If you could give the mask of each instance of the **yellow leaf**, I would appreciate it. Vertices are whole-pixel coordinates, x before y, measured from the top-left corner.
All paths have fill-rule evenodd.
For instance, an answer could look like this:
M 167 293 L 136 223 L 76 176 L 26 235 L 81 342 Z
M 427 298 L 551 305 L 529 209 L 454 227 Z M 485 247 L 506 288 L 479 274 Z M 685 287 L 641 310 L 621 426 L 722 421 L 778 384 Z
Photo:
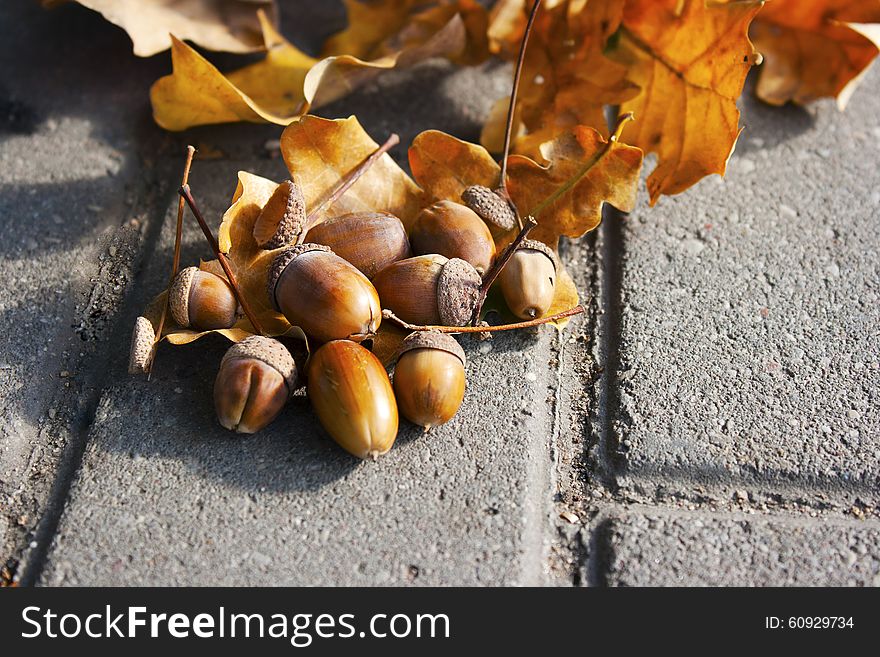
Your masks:
M 772 0 L 762 10 L 752 25 L 750 35 L 764 58 L 756 90 L 758 97 L 768 103 L 778 106 L 790 101 L 805 103 L 821 97 L 836 97 L 842 110 L 861 76 L 877 55 L 880 41 L 880 0 L 857 2 L 850 0 Z
M 339 181 L 345 177 L 378 148 L 378 144 L 365 132 L 355 117 L 333 120 L 308 115 L 294 122 L 284 130 L 281 139 L 281 152 L 290 172 L 301 185 L 307 208 L 311 210 L 325 198 Z M 328 218 L 352 212 L 369 211 L 381 211 L 396 215 L 408 227 L 425 204 L 421 190 L 388 154 L 384 154 L 369 169 L 344 195 L 325 211 Z
M 274 0 L 155 0 L 75 0 L 80 4 L 101 13 L 105 19 L 124 29 L 132 40 L 134 55 L 147 57 L 168 49 L 172 44 L 169 35 L 173 34 L 181 39 L 191 41 L 209 50 L 245 53 L 263 49 L 260 26 L 257 19 L 257 10 L 261 8 L 269 12 L 273 23 L 277 23 L 277 8 Z
M 481 54 L 479 41 L 472 33 L 481 18 L 485 23 L 485 11 L 470 0 L 460 0 L 412 16 L 405 14 L 402 20 L 391 24 L 400 26 L 383 43 L 381 55 L 369 62 L 349 53 L 334 54 L 319 61 L 303 53 L 281 36 L 267 19 L 261 16 L 265 46 L 268 52 L 265 59 L 225 75 L 193 49 L 178 39 L 172 38 L 173 73 L 158 80 L 150 91 L 155 121 L 166 130 L 181 130 L 197 125 L 238 121 L 265 122 L 287 125 L 310 110 L 335 101 L 387 70 L 407 67 L 432 56 L 472 60 Z M 359 52 L 364 52 L 364 46 L 346 38 L 342 43 Z

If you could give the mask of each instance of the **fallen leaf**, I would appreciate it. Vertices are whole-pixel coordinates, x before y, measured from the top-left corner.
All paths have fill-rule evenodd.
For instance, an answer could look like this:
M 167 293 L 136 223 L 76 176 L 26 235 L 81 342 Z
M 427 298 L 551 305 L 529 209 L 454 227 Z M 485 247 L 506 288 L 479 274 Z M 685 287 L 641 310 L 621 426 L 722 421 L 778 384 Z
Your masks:
M 289 125 L 282 134 L 280 146 L 283 158 L 291 174 L 300 185 L 309 210 L 317 206 L 341 179 L 345 177 L 378 148 L 378 144 L 364 131 L 356 117 L 332 120 L 307 115 Z M 426 205 L 423 192 L 388 154 L 383 154 L 346 193 L 326 210 L 326 218 L 353 212 L 379 211 L 397 215 L 408 229 L 422 207 Z
M 277 23 L 277 8 L 275 0 L 152 0 L 74 0 L 80 4 L 102 14 L 106 20 L 124 29 L 132 40 L 134 54 L 141 57 L 148 57 L 168 49 L 172 44 L 170 33 L 210 50 L 243 53 L 258 51 L 264 47 L 257 15 L 258 8 L 267 11 L 273 23 Z M 44 2 L 44 5 L 55 5 L 59 2 Z
M 816 0 L 809 2 L 798 0 L 771 0 L 761 11 L 751 27 L 750 35 L 764 58 L 755 92 L 761 100 L 774 105 L 781 105 L 790 101 L 803 104 L 822 97 L 836 97 L 841 110 L 845 107 L 861 76 L 877 55 L 880 42 L 880 0 Z
M 529 134 L 517 140 L 513 150 L 541 161 L 540 152 L 547 141 L 577 125 L 588 125 L 604 133 L 603 108 L 618 105 L 620 113 L 632 112 L 637 120 L 623 131 L 622 141 L 658 155 L 658 165 L 646 180 L 652 205 L 664 194 L 680 193 L 708 174 L 723 173 L 740 131 L 736 102 L 749 69 L 759 58 L 748 38 L 748 26 L 762 5 L 761 0 L 718 2 L 690 0 L 561 0 L 538 12 L 533 37 L 537 44 L 533 54 L 530 39 L 523 76 L 522 120 Z M 523 18 L 514 18 L 516 4 L 523 15 L 527 5 L 516 0 L 506 0 L 507 6 L 493 13 L 494 24 L 490 28 L 491 48 L 509 56 L 514 35 L 521 34 Z
M 264 43 L 267 53 L 265 59 L 225 75 L 200 54 L 179 39 L 172 38 L 173 73 L 158 80 L 150 91 L 155 121 L 166 130 L 181 130 L 197 125 L 239 121 L 272 123 L 287 125 L 310 109 L 331 103 L 390 69 L 407 67 L 430 57 L 445 57 L 470 61 L 481 54 L 480 42 L 474 32 L 481 15 L 485 22 L 485 11 L 470 0 L 459 0 L 413 14 L 404 12 L 400 29 L 382 42 L 381 55 L 369 62 L 349 53 L 329 56 L 319 60 L 306 55 L 289 42 L 261 15 Z M 361 53 L 365 47 L 349 38 L 340 42 Z

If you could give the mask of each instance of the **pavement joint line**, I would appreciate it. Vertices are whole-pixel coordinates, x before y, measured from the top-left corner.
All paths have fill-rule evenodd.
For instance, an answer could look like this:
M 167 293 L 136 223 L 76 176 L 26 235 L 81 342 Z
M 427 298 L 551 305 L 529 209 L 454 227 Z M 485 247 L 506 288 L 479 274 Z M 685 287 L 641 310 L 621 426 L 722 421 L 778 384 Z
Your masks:
M 85 370 L 91 379 L 84 388 L 90 390 L 81 420 L 71 429 L 69 438 L 59 461 L 41 517 L 34 533 L 35 547 L 17 551 L 21 555 L 19 580 L 21 586 L 31 587 L 38 583 L 43 571 L 72 487 L 81 466 L 100 403 L 104 399 L 114 373 L 112 368 L 92 368 Z M 145 213 L 148 224 L 131 265 L 135 274 L 124 294 L 124 298 L 112 320 L 112 326 L 108 333 L 107 345 L 127 344 L 130 326 L 127 320 L 136 310 L 138 284 L 143 276 L 146 264 L 154 254 L 159 243 L 166 218 L 164 198 L 167 194 L 161 189 L 145 201 L 151 206 Z M 141 172 L 141 180 L 145 174 L 155 176 L 162 185 L 164 167 L 154 165 Z

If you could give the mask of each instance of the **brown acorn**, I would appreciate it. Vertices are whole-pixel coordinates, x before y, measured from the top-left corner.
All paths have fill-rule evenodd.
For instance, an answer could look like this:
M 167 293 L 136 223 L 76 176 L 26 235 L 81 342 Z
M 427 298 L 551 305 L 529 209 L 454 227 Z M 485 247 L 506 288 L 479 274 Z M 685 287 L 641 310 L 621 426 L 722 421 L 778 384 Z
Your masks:
M 322 345 L 310 358 L 308 369 L 308 396 L 323 427 L 338 444 L 353 455 L 362 459 L 375 458 L 387 452 L 395 441 L 398 428 L 398 410 L 391 384 L 385 369 L 375 355 L 361 345 L 345 340 L 335 340 Z
M 465 354 L 458 342 L 450 335 L 437 332 L 422 331 L 409 334 L 399 349 L 394 373 L 393 386 L 400 413 L 413 423 L 423 426 L 426 430 L 449 421 L 458 411 L 464 398 L 465 386 Z
M 292 393 L 298 386 L 298 370 L 291 353 L 278 341 L 264 336 L 251 336 L 231 347 L 225 354 L 215 381 L 214 390 L 215 408 L 219 422 L 224 428 L 241 433 L 255 433 L 273 421 L 281 411 Z
M 466 206 L 472 210 L 482 219 L 502 233 L 513 230 L 517 224 L 516 215 L 508 202 L 498 192 L 481 185 L 472 185 L 463 191 L 461 197 Z
M 501 290 L 508 307 L 518 317 L 527 320 L 543 316 L 550 308 L 554 299 L 558 265 L 557 257 L 551 248 L 540 242 L 528 239 L 523 241 L 499 275 Z
M 286 248 L 277 255 L 270 266 L 268 280 L 268 294 L 274 305 L 292 325 L 300 327 L 307 335 L 320 342 L 340 339 L 363 340 L 378 331 L 382 316 L 379 298 L 373 285 L 359 270 L 324 246 L 316 244 L 304 244 Z
M 495 256 L 495 245 L 491 232 L 482 219 L 472 210 L 464 205 L 443 199 L 422 210 L 411 228 L 410 239 L 413 251 L 416 255 L 439 254 L 449 258 L 459 258 L 468 262 L 482 275 L 490 267 Z
M 448 259 L 442 255 L 430 254 L 410 258 L 393 263 L 381 271 L 373 280 L 384 308 L 388 309 L 405 322 L 421 325 L 433 325 L 464 326 L 470 322 L 479 296 L 481 277 L 471 264 L 458 258 Z
M 306 237 L 306 242 L 324 245 L 332 249 L 332 251 L 353 265 L 371 280 L 382 269 L 393 262 L 410 257 L 410 244 L 404 227 L 399 218 L 391 214 L 382 212 L 361 212 L 343 215 L 329 219 L 310 229 Z
M 236 321 L 238 304 L 232 288 L 224 278 L 210 272 L 200 270 L 196 267 L 189 267 L 180 271 L 175 278 L 169 290 L 169 306 L 173 319 L 180 327 L 201 330 L 211 330 L 231 327 Z
M 279 184 L 277 188 L 259 214 L 253 228 L 253 236 L 259 247 L 263 249 L 273 249 L 282 247 L 295 242 L 303 230 L 307 230 L 306 223 L 306 207 L 305 200 L 300 187 L 295 181 L 288 180 Z

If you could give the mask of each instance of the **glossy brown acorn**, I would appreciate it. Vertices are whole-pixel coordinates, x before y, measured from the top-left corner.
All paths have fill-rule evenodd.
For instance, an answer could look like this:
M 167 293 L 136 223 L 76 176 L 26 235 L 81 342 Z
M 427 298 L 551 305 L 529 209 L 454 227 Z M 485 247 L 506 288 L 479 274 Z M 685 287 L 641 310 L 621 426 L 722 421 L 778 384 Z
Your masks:
M 448 258 L 458 258 L 469 262 L 481 275 L 490 267 L 496 252 L 493 237 L 485 222 L 472 210 L 464 205 L 443 199 L 422 210 L 414 223 L 410 232 L 410 237 L 413 253 L 420 255 L 437 253 Z
M 555 253 L 545 244 L 532 240 L 524 240 L 500 274 L 499 280 L 503 296 L 510 310 L 519 318 L 530 319 L 543 316 L 550 308 L 554 299 L 557 274 L 557 259 Z
M 295 181 L 288 180 L 279 184 L 259 214 L 255 222 L 253 230 L 253 236 L 259 247 L 265 249 L 273 249 L 282 247 L 296 242 L 301 232 L 306 229 L 306 204 L 301 188 Z
M 232 289 L 225 279 L 213 273 L 201 270 L 196 267 L 189 267 L 180 271 L 175 278 L 169 290 L 169 307 L 173 318 L 180 327 L 202 330 L 229 328 L 235 323 L 238 304 Z
M 309 230 L 305 241 L 329 247 L 338 255 L 353 265 L 371 279 L 386 266 L 396 261 L 411 257 L 410 244 L 404 227 L 399 218 L 391 214 L 380 212 L 362 212 L 343 215 L 326 220 Z
M 464 326 L 471 320 L 479 293 L 482 278 L 469 263 L 460 259 L 449 259 L 439 254 L 430 254 L 410 258 L 393 263 L 381 271 L 373 281 L 384 308 L 391 310 L 400 319 L 413 324 Z
M 381 307 L 376 290 L 367 278 L 352 265 L 334 253 L 327 247 L 315 244 L 305 244 L 287 248 L 276 256 L 269 270 L 268 291 L 270 299 L 291 324 L 299 327 L 309 336 L 322 343 L 337 339 L 350 339 L 359 341 L 376 333 L 381 321 Z
M 298 384 L 298 372 L 294 359 L 286 348 L 278 341 L 264 336 L 252 336 L 230 347 L 224 356 L 214 386 L 214 396 L 215 408 L 220 425 L 240 433 L 253 433 L 263 428 L 275 419 Z
M 335 340 L 322 345 L 310 358 L 308 370 L 308 396 L 323 427 L 338 444 L 352 454 L 362 459 L 374 458 L 387 452 L 395 441 L 398 428 L 398 410 L 391 384 L 383 365 L 369 350 L 349 340 Z
M 412 422 L 428 429 L 449 421 L 457 412 L 464 398 L 465 386 L 465 354 L 456 340 L 448 334 L 424 331 L 412 333 L 406 338 L 398 351 L 397 361 L 394 372 L 393 387 L 401 414 Z

